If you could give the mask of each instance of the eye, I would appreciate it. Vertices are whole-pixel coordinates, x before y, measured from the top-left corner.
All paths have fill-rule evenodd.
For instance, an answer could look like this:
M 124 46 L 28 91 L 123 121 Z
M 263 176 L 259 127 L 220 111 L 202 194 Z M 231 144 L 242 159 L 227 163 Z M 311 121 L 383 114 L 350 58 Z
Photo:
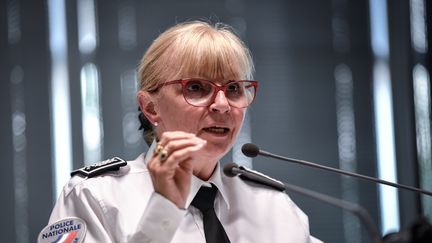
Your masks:
M 186 88 L 186 91 L 191 92 L 198 92 L 202 90 L 203 89 L 203 85 L 201 81 L 197 80 L 192 80 L 188 81 L 185 88 Z
M 186 98 L 199 99 L 204 98 L 210 96 L 213 92 L 213 88 L 211 84 L 207 81 L 203 80 L 189 80 L 186 84 L 184 88 L 184 94 Z
M 228 85 L 226 91 L 227 89 L 227 92 L 235 94 L 238 94 L 242 92 L 240 91 L 242 91 L 239 83 L 235 82 L 233 83 L 232 83 Z

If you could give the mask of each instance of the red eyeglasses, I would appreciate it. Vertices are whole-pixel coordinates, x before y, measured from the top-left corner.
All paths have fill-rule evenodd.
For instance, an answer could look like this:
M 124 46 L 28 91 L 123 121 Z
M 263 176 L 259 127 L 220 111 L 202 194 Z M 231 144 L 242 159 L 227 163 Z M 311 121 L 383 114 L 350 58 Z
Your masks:
M 250 105 L 254 101 L 258 87 L 258 82 L 249 80 L 230 81 L 222 86 L 208 80 L 193 78 L 186 78 L 184 79 L 169 81 L 161 84 L 156 88 L 160 88 L 167 85 L 176 84 L 182 84 L 182 91 L 184 98 L 188 104 L 199 107 L 208 106 L 213 103 L 216 96 L 219 91 L 223 91 L 231 107 L 244 108 Z

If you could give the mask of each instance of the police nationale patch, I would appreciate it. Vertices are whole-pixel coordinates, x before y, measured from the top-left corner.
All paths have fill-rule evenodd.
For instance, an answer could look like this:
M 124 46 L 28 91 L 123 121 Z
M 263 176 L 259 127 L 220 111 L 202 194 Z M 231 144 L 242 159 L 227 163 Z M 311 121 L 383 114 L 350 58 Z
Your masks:
M 86 225 L 83 219 L 73 217 L 65 218 L 61 220 L 51 224 L 45 227 L 40 233 L 38 237 L 38 243 L 79 243 L 83 242 L 84 237 L 86 233 Z

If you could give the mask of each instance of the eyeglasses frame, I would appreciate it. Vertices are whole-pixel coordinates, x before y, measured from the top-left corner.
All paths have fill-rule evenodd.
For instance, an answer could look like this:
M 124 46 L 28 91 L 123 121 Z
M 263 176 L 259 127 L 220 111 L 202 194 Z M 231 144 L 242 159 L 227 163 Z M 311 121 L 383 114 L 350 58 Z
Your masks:
M 223 91 L 223 92 L 225 96 L 228 85 L 239 82 L 246 82 L 251 83 L 252 86 L 254 86 L 254 96 L 251 102 L 246 106 L 242 107 L 237 107 L 230 104 L 229 99 L 227 99 L 230 106 L 237 108 L 245 108 L 251 105 L 254 101 L 255 100 L 258 88 L 258 81 L 252 80 L 228 80 L 228 82 L 223 85 L 216 84 L 216 83 L 212 81 L 199 78 L 182 78 L 184 79 L 179 79 L 165 82 L 160 84 L 156 87 L 156 90 L 168 85 L 181 83 L 182 87 L 182 93 L 183 97 L 188 104 L 195 107 L 205 107 L 211 105 L 214 101 L 215 98 L 219 91 Z M 215 89 L 211 98 L 212 102 L 210 104 L 201 106 L 189 103 L 185 96 L 185 94 L 186 82 L 193 80 L 209 82 Z

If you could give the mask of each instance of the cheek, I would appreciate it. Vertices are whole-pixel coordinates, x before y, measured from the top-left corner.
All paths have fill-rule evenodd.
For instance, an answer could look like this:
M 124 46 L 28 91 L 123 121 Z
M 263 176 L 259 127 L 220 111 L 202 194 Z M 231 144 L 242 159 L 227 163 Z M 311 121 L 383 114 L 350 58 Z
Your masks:
M 163 120 L 167 130 L 178 130 L 188 132 L 195 133 L 199 123 L 202 119 L 203 113 L 199 108 L 194 107 L 191 109 L 188 104 L 177 104 L 173 104 L 161 107 L 162 114 L 161 112 L 162 121 Z
M 245 118 L 246 110 L 242 109 L 244 110 L 239 110 L 236 112 L 235 112 L 233 116 L 235 124 L 238 129 L 238 131 L 241 127 L 243 123 Z
M 177 127 L 184 131 L 191 132 L 191 133 L 195 133 L 199 132 L 197 130 L 199 126 L 199 123 L 203 120 L 202 117 L 202 113 L 196 111 L 190 110 L 182 110 L 183 114 L 179 115 L 176 116 L 178 116 L 177 123 Z M 175 113 L 178 114 L 179 110 Z

